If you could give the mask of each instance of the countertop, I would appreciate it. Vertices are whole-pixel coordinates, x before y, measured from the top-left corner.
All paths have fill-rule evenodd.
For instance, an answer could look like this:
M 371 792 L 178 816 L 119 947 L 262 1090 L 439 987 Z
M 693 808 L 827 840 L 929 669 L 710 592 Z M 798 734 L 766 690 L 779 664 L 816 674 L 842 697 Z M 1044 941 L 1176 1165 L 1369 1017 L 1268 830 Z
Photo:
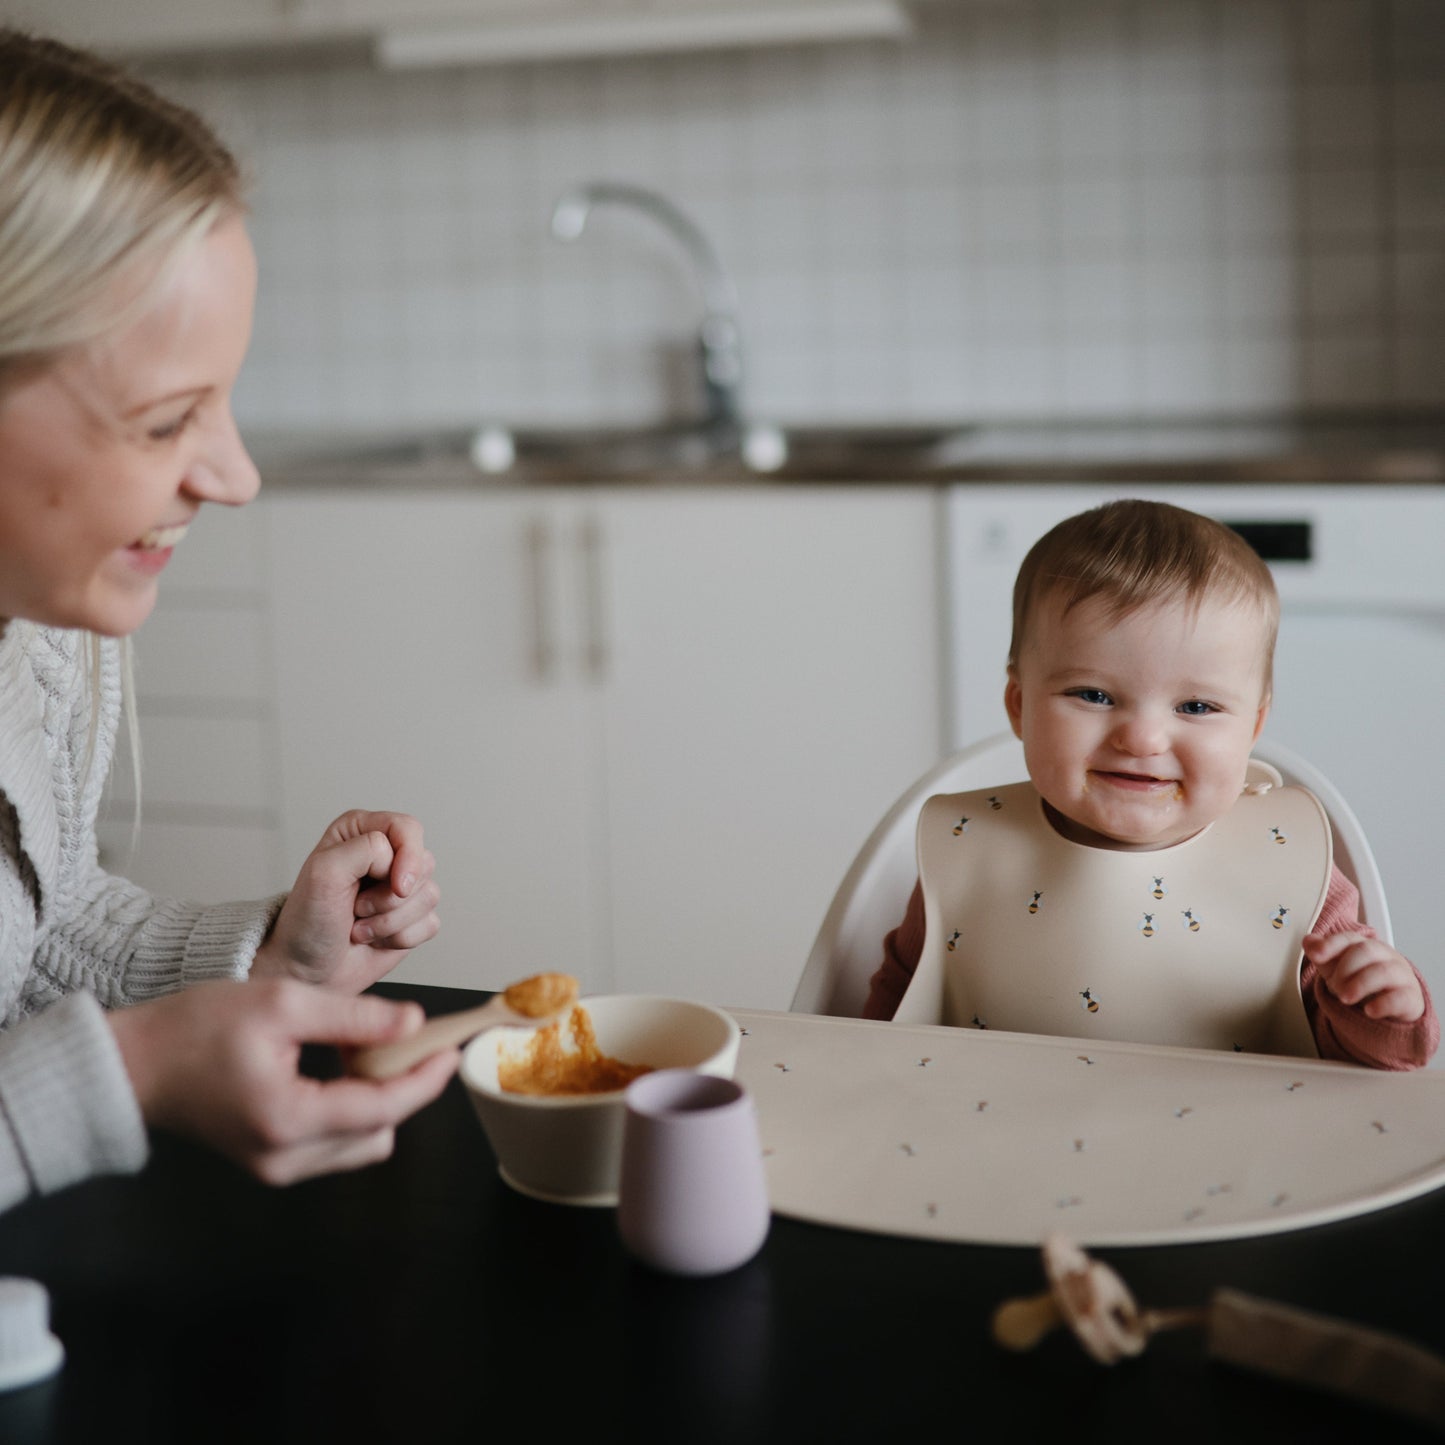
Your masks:
M 253 434 L 247 438 L 267 482 L 278 486 L 486 488 L 602 484 L 622 485 L 852 483 L 930 484 L 1043 482 L 1445 484 L 1445 414 L 1422 413 L 1388 417 L 1045 421 L 976 424 L 956 422 L 767 428 L 768 436 L 786 438 L 787 458 L 771 469 L 746 464 L 736 444 L 711 446 L 700 432 L 681 426 L 618 428 L 457 428 L 422 434 Z

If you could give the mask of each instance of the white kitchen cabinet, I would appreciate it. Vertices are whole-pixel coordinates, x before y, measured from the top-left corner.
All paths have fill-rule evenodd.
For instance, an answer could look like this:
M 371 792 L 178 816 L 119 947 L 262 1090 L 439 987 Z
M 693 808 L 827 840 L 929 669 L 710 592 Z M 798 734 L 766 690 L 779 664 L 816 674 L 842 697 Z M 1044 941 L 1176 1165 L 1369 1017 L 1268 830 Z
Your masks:
M 936 494 L 926 488 L 799 488 L 660 495 L 639 491 L 610 495 L 599 507 L 609 643 L 601 692 L 614 964 L 619 988 L 672 992 L 754 1007 L 786 1007 L 831 896 L 858 848 L 903 788 L 938 756 L 940 739 Z
M 764 44 L 904 33 L 907 18 L 886 8 L 884 0 L 789 0 L 786 6 L 750 0 L 0 0 L 0 20 L 119 55 L 140 56 L 286 47 L 301 41 L 324 43 L 372 42 L 386 63 L 464 63 L 479 59 L 500 61 L 743 44 Z
M 75 43 L 114 53 L 134 54 L 248 44 L 278 44 L 295 38 L 298 25 L 315 4 L 327 4 L 330 0 L 184 0 L 88 0 L 2 0 L 0 14 L 4 19 Z
M 398 976 L 417 981 L 491 987 L 545 968 L 575 972 L 589 990 L 659 991 L 738 1005 L 785 1007 L 833 890 L 867 833 L 905 785 L 936 758 L 940 744 L 936 494 L 925 488 L 827 487 L 422 494 L 287 491 L 278 486 L 264 502 L 272 559 L 284 833 L 294 863 L 334 813 L 353 804 L 406 808 L 424 819 L 444 892 L 443 933 L 411 958 Z
M 542 19 L 584 12 L 576 0 L 316 0 L 338 21 L 352 24 L 389 27 L 418 23 L 471 24 L 502 20 L 513 22 L 519 19 Z M 621 8 L 614 0 L 594 1 L 584 9 L 589 13 Z
M 159 894 L 209 901 L 266 896 L 290 882 L 281 849 L 273 675 L 264 527 L 258 510 L 203 509 L 165 572 L 154 613 L 131 640 L 141 749 L 140 828 L 136 830 L 136 793 L 130 734 L 124 728 L 98 826 L 102 864 Z
M 567 499 L 439 494 L 291 492 L 278 487 L 264 502 L 272 552 L 283 808 L 287 852 L 298 864 L 334 816 L 353 806 L 409 811 L 424 821 L 444 892 L 444 933 L 409 960 L 403 976 L 422 982 L 491 987 L 545 968 L 564 968 L 590 981 L 600 976 L 600 847 L 591 810 L 593 765 L 586 748 L 594 697 L 557 634 L 562 619 L 574 617 Z

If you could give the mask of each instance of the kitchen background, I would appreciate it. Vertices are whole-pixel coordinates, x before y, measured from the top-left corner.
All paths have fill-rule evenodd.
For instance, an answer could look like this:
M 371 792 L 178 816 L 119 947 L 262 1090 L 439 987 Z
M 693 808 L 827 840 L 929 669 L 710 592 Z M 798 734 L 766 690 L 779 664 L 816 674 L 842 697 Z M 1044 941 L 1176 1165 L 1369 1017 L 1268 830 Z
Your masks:
M 911 38 L 397 70 L 377 66 L 354 46 L 252 49 L 146 61 L 160 83 L 214 117 L 251 168 L 262 283 L 255 337 L 236 408 L 264 460 L 312 435 L 335 443 L 478 426 L 643 424 L 691 410 L 698 286 L 675 239 L 633 212 L 600 209 L 573 246 L 547 235 L 554 200 L 578 181 L 617 178 L 663 191 L 702 225 L 738 287 L 751 414 L 781 423 L 1109 423 L 1117 436 L 1192 420 L 1204 462 L 1250 417 L 1285 424 L 1263 447 L 1287 453 L 1302 417 L 1425 419 L 1435 486 L 1382 487 L 1375 473 L 1282 490 L 1246 484 L 1208 500 L 1215 513 L 1299 521 L 1313 541 L 1310 560 L 1276 566 L 1287 605 L 1274 732 L 1340 781 L 1372 836 L 1390 890 L 1397 938 L 1445 998 L 1445 955 L 1436 940 L 1438 720 L 1445 711 L 1445 496 L 1437 420 L 1445 404 L 1445 7 L 1432 0 L 922 0 Z M 1002 602 L 1021 548 L 1050 521 L 1094 498 L 1030 485 L 875 476 L 841 485 L 486 484 L 426 488 L 394 475 L 304 487 L 279 459 L 255 508 L 191 532 L 139 644 L 146 823 L 132 852 L 124 768 L 105 846 L 144 882 L 218 897 L 282 887 L 330 813 L 363 799 L 410 807 L 426 820 L 448 887 L 444 935 L 405 965 L 413 980 L 494 986 L 539 968 L 568 967 L 591 988 L 650 989 L 783 1008 L 835 886 L 876 819 L 943 751 L 1001 725 Z M 732 0 L 658 0 L 658 9 L 723 10 Z M 361 0 L 285 0 L 292 17 Z M 124 0 L 154 20 L 165 0 Z
M 392 73 L 361 63 L 168 67 L 162 78 L 216 117 L 255 171 L 255 234 L 264 277 L 254 344 L 238 401 L 243 423 L 269 428 L 642 420 L 679 406 L 676 361 L 699 311 L 694 281 L 672 239 L 630 213 L 600 212 L 579 245 L 563 246 L 546 235 L 552 203 L 567 186 L 601 176 L 641 181 L 676 199 L 706 230 L 738 285 L 754 411 L 785 420 L 1239 414 L 1312 407 L 1440 406 L 1445 393 L 1445 7 L 1432 0 L 964 0 L 918 8 L 913 39 Z

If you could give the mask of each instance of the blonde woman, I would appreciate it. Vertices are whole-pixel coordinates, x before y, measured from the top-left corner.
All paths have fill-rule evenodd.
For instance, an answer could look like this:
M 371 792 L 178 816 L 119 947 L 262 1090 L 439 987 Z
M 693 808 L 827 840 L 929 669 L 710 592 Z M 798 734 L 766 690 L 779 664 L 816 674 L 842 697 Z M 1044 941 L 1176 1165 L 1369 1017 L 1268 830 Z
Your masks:
M 402 1036 L 420 1024 L 419 1009 L 358 994 L 437 930 L 434 864 L 416 819 L 393 813 L 350 812 L 330 825 L 287 896 L 208 907 L 155 897 L 99 870 L 93 825 L 121 711 L 121 642 L 149 616 L 168 559 L 204 506 L 242 506 L 256 495 L 259 479 L 237 433 L 229 400 L 249 339 L 256 280 L 236 163 L 199 119 L 99 60 L 57 44 L 0 29 L 0 883 L 0 1208 L 99 1173 L 135 1171 L 146 1161 L 148 1125 L 201 1138 L 269 1182 L 281 1183 L 386 1157 L 396 1124 L 440 1093 L 456 1061 L 449 1052 L 388 1083 L 302 1078 L 296 1066 L 303 1041 L 359 1045 Z

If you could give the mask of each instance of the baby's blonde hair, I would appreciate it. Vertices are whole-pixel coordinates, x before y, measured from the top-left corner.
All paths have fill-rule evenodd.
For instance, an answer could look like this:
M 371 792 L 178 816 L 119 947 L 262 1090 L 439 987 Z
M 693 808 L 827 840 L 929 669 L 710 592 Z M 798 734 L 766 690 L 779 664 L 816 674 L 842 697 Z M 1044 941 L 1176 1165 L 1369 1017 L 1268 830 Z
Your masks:
M 98 340 L 127 321 L 227 210 L 241 205 L 242 182 L 235 159 L 198 115 L 158 95 L 135 77 L 95 56 L 9 28 L 0 28 L 0 387 L 23 369 L 43 364 L 68 348 Z
M 1101 598 L 1111 618 L 1122 618 L 1150 604 L 1178 600 L 1195 607 L 1207 597 L 1256 608 L 1263 627 L 1263 696 L 1271 694 L 1273 658 L 1279 618 L 1278 594 L 1268 566 L 1237 532 L 1217 521 L 1169 504 L 1132 499 L 1108 503 L 1068 518 L 1038 539 L 1021 564 L 1013 592 L 1013 630 L 1008 659 L 1010 669 L 1016 668 L 1031 624 L 1044 600 L 1058 603 L 1064 612 L 1092 598 Z

